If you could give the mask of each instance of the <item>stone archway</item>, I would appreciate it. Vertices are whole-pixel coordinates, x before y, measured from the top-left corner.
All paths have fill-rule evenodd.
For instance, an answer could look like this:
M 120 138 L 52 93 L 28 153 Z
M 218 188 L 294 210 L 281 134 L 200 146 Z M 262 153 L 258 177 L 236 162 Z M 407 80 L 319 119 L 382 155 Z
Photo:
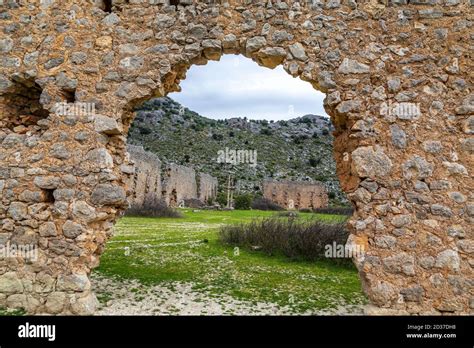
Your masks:
M 472 91 L 472 60 L 469 49 L 471 2 L 460 0 L 410 2 L 391 0 L 383 4 L 375 0 L 253 1 L 223 1 L 218 4 L 186 0 L 179 2 L 186 6 L 168 6 L 165 1 L 112 1 L 111 13 L 103 11 L 95 1 L 74 0 L 45 2 L 42 6 L 19 0 L 6 2 L 0 10 L 0 27 L 5 36 L 0 41 L 0 143 L 1 245 L 34 245 L 37 259 L 9 255 L 0 257 L 0 305 L 25 308 L 29 313 L 61 313 L 88 314 L 94 312 L 96 300 L 90 289 L 88 274 L 97 264 L 114 223 L 126 205 L 125 177 L 130 171 L 125 148 L 127 130 L 133 119 L 133 107 L 144 100 L 176 91 L 191 64 L 204 64 L 226 53 L 243 54 L 269 69 L 281 64 L 292 76 L 299 76 L 327 95 L 325 106 L 336 128 L 335 154 L 340 182 L 357 209 L 350 221 L 351 243 L 365 245 L 366 257 L 356 261 L 365 291 L 375 308 L 386 309 L 386 313 L 469 313 L 472 309 L 473 250 L 472 223 L 474 219 L 473 182 L 470 171 L 473 166 L 474 98 Z

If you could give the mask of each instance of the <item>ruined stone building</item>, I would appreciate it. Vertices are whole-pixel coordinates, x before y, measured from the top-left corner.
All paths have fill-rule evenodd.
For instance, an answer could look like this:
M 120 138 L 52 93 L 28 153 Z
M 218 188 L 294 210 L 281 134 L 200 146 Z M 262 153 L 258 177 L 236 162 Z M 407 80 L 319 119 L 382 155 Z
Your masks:
M 138 206 L 143 205 L 147 200 L 156 201 L 160 200 L 172 207 L 184 206 L 186 200 L 197 199 L 203 203 L 207 203 L 209 199 L 214 200 L 217 195 L 218 182 L 216 178 L 208 174 L 202 173 L 196 173 L 193 168 L 175 164 L 170 164 L 163 166 L 158 156 L 150 152 L 144 150 L 142 146 L 127 145 L 127 149 L 129 156 L 130 165 L 122 166 L 122 171 L 128 173 L 127 180 L 127 197 L 131 205 Z
M 207 203 L 211 198 L 211 200 L 217 198 L 218 184 L 218 179 L 206 173 L 198 173 L 198 198 L 203 202 Z
M 264 198 L 268 199 L 286 209 L 308 209 L 323 208 L 328 206 L 328 193 L 326 187 L 322 184 L 318 182 L 276 181 L 267 180 L 263 184 L 263 194 Z
M 142 205 L 146 200 L 155 201 L 161 199 L 162 188 L 161 177 L 162 165 L 160 159 L 155 154 L 146 151 L 140 146 L 128 145 L 127 148 L 130 158 L 134 163 L 134 174 L 129 176 L 127 181 L 128 187 L 128 199 L 131 205 L 136 206 Z
M 0 244 L 31 245 L 38 252 L 38 260 L 29 262 L 22 256 L 10 261 L 0 257 L 0 307 L 23 308 L 29 313 L 92 314 L 98 304 L 89 280 L 90 271 L 97 266 L 116 221 L 127 207 L 127 178 L 130 174 L 125 141 L 137 106 L 145 100 L 178 91 L 190 66 L 217 60 L 224 54 L 241 54 L 267 68 L 282 66 L 289 75 L 300 78 L 327 95 L 323 104 L 334 126 L 334 154 L 340 183 L 355 209 L 348 222 L 350 246 L 364 246 L 365 254 L 353 258 L 370 305 L 368 313 L 405 314 L 468 314 L 474 311 L 472 284 L 474 277 L 474 156 L 474 62 L 472 58 L 474 1 L 470 0 L 409 1 L 335 0 L 302 1 L 290 0 L 230 0 L 220 3 L 186 0 L 187 6 L 170 6 L 169 1 L 109 1 L 106 9 L 84 0 L 54 1 L 3 1 L 0 11 Z M 173 168 L 165 177 L 168 200 L 179 201 L 180 196 L 172 190 L 182 184 L 170 179 Z M 197 195 L 196 183 L 184 177 L 184 183 Z M 57 107 L 68 102 L 69 108 Z
M 184 201 L 190 199 L 198 199 L 198 190 L 196 178 L 196 171 L 192 168 L 174 164 L 168 164 L 163 172 L 162 191 L 162 197 L 166 204 L 172 207 L 184 206 Z

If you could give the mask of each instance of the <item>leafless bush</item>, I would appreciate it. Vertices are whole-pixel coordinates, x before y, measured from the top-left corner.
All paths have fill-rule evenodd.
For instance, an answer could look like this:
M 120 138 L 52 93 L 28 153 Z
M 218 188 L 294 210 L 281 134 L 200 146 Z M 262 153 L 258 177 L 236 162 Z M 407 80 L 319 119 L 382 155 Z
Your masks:
M 181 213 L 175 209 L 168 206 L 165 202 L 154 197 L 147 197 L 142 205 L 133 205 L 124 213 L 128 216 L 153 217 L 157 217 L 180 218 L 184 216 Z
M 252 205 L 252 209 L 261 210 L 265 210 L 280 211 L 285 209 L 272 201 L 266 198 L 261 198 L 261 197 L 253 200 Z
M 324 223 L 318 220 L 302 221 L 272 217 L 274 218 L 256 219 L 247 224 L 231 225 L 226 225 L 220 229 L 220 239 L 222 243 L 229 245 L 257 249 L 257 248 L 269 254 L 282 253 L 288 257 L 295 259 L 312 260 L 320 259 L 324 258 L 325 248 L 326 245 L 340 244 L 344 245 L 349 235 L 344 223 L 333 223 L 335 224 Z
M 353 214 L 353 208 L 351 207 L 329 207 L 325 208 L 317 208 L 313 210 L 315 213 L 324 214 L 345 215 L 350 216 Z

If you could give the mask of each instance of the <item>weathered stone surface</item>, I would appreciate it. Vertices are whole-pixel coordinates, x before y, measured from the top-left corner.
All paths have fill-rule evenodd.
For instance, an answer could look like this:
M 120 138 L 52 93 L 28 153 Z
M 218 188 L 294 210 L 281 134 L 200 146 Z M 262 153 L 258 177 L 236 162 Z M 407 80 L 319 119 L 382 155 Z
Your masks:
M 431 212 L 433 215 L 437 215 L 447 217 L 451 217 L 453 214 L 450 208 L 442 205 L 440 204 L 432 204 L 431 207 Z
M 27 205 L 23 203 L 19 202 L 12 202 L 8 210 L 8 215 L 16 221 L 23 220 L 27 219 L 28 215 Z
M 246 47 L 247 52 L 251 53 L 256 51 L 265 46 L 266 45 L 266 41 L 264 37 L 260 36 L 256 36 L 258 37 L 249 38 L 251 39 L 247 40 Z
M 40 236 L 45 237 L 49 237 L 58 235 L 57 234 L 57 230 L 56 225 L 52 222 L 49 222 L 42 224 L 39 229 L 39 232 Z
M 40 188 L 45 189 L 55 189 L 59 186 L 61 181 L 60 178 L 53 176 L 47 176 L 43 177 L 39 176 L 34 178 L 34 184 Z
M 62 291 L 75 291 L 79 292 L 89 290 L 90 288 L 90 282 L 88 276 L 85 274 L 72 274 L 68 275 L 62 275 L 58 277 L 56 288 Z
M 88 204 L 84 201 L 77 201 L 72 204 L 72 212 L 75 218 L 79 220 L 79 221 L 83 221 L 90 222 L 96 219 L 97 215 L 96 213 L 96 209 Z
M 62 312 L 64 308 L 67 305 L 66 298 L 67 300 L 66 293 L 62 292 L 51 292 L 47 297 L 45 305 L 45 310 L 46 308 L 47 313 L 54 314 L 58 314 Z
M 75 238 L 84 232 L 84 229 L 82 225 L 69 220 L 67 221 L 66 221 L 62 227 L 62 231 L 64 235 L 68 238 L 74 239 Z
M 435 267 L 440 268 L 445 268 L 454 271 L 458 271 L 460 266 L 460 258 L 458 253 L 457 251 L 448 249 L 441 252 L 437 255 L 435 263 Z
M 261 63 L 265 66 L 273 69 L 274 68 L 283 62 L 284 58 L 286 57 L 287 53 L 284 48 L 278 47 L 266 47 L 268 48 L 261 49 L 258 54 L 258 58 Z
M 405 226 L 410 224 L 412 220 L 411 217 L 411 215 L 398 215 L 394 217 L 393 217 L 391 221 L 392 225 L 393 225 L 398 228 Z
M 402 149 L 406 148 L 407 144 L 407 138 L 406 134 L 400 126 L 396 125 L 391 125 L 390 127 L 392 142 L 395 147 Z
M 112 135 L 116 135 L 121 134 L 122 130 L 117 121 L 113 118 L 101 115 L 96 115 L 95 118 L 95 131 L 101 133 Z
M 406 179 L 422 179 L 427 178 L 431 176 L 433 172 L 433 165 L 426 160 L 425 158 L 415 155 L 403 164 L 403 174 Z
M 0 292 L 3 293 L 9 294 L 16 293 L 21 293 L 23 290 L 23 286 L 21 280 L 16 272 L 8 272 L 0 276 Z
M 134 193 L 129 199 L 130 204 L 135 207 L 139 207 L 145 204 L 155 204 L 160 201 L 175 206 L 179 205 L 188 200 L 200 200 L 202 204 L 207 204 L 208 201 L 214 201 L 217 195 L 217 190 L 218 182 L 216 178 L 204 173 L 197 173 L 191 168 L 180 166 L 173 166 L 162 168 L 160 159 L 153 153 L 144 151 L 143 147 L 128 145 L 127 149 L 135 168 L 121 167 L 122 171 L 130 171 L 131 176 L 127 183 Z M 181 181 L 182 185 L 178 185 Z
M 290 46 L 289 45 L 289 49 L 294 58 L 295 58 L 302 61 L 306 61 L 308 58 L 306 54 L 305 50 L 302 44 L 300 43 L 296 43 Z
M 421 302 L 424 294 L 424 289 L 420 285 L 416 285 L 411 287 L 403 289 L 399 292 L 403 295 L 405 301 L 417 302 Z
M 100 305 L 97 299 L 93 293 L 91 293 L 86 296 L 78 299 L 71 305 L 71 310 L 74 314 L 79 315 L 91 315 L 95 312 L 96 308 Z
M 338 71 L 344 74 L 358 74 L 369 73 L 371 68 L 367 65 L 351 59 L 345 58 L 344 59 L 338 69 Z
M 108 152 L 106 148 L 97 148 L 99 149 L 95 149 L 88 152 L 86 157 L 88 161 L 90 161 L 97 165 L 100 169 L 108 168 L 112 168 L 114 164 L 113 159 L 109 152 Z
M 410 276 L 415 274 L 414 263 L 414 257 L 404 252 L 399 253 L 399 254 L 385 258 L 383 261 L 384 266 L 389 272 L 396 273 L 402 273 Z
M 109 184 L 98 184 L 92 193 L 91 198 L 91 203 L 98 205 L 120 205 L 126 203 L 126 196 L 125 192 L 122 187 Z
M 375 148 L 371 146 L 369 147 L 360 147 L 352 152 L 352 163 L 354 172 L 361 177 L 368 177 L 370 178 L 383 177 L 389 174 L 392 168 L 392 163 L 389 157 L 385 154 L 381 148 Z

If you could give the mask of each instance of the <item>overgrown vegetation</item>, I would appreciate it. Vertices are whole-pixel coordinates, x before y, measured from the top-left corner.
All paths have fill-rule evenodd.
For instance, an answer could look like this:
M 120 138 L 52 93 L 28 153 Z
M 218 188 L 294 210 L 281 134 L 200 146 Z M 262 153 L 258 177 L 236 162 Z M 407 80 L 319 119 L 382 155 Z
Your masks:
M 272 255 L 280 252 L 293 259 L 312 260 L 323 259 L 326 245 L 339 244 L 345 244 L 349 235 L 344 223 L 327 224 L 315 219 L 307 221 L 300 221 L 294 217 L 286 219 L 271 217 L 273 218 L 255 219 L 249 223 L 244 223 L 237 225 L 233 225 L 223 226 L 220 230 L 220 240 L 227 245 L 237 246 L 262 250 L 268 254 Z
M 252 204 L 253 200 L 253 196 L 250 194 L 240 194 L 242 195 L 237 195 L 234 200 L 234 205 L 235 209 L 242 210 L 247 210 L 251 209 Z
M 260 197 L 258 197 L 253 200 L 252 205 L 252 209 L 268 211 L 267 210 L 275 211 L 279 211 L 284 210 L 284 208 L 270 200 L 266 198 Z
M 8 309 L 1 307 L 0 308 L 0 316 L 22 316 L 26 315 L 26 314 L 25 310 L 21 309 Z
M 169 206 L 161 200 L 151 197 L 147 197 L 145 200 L 143 205 L 133 205 L 126 211 L 125 215 L 129 216 L 146 217 L 156 217 L 179 218 L 183 215 L 177 210 Z
M 320 214 L 342 215 L 351 216 L 353 213 L 353 208 L 351 207 L 329 207 L 325 208 L 318 208 L 314 209 L 314 212 Z

